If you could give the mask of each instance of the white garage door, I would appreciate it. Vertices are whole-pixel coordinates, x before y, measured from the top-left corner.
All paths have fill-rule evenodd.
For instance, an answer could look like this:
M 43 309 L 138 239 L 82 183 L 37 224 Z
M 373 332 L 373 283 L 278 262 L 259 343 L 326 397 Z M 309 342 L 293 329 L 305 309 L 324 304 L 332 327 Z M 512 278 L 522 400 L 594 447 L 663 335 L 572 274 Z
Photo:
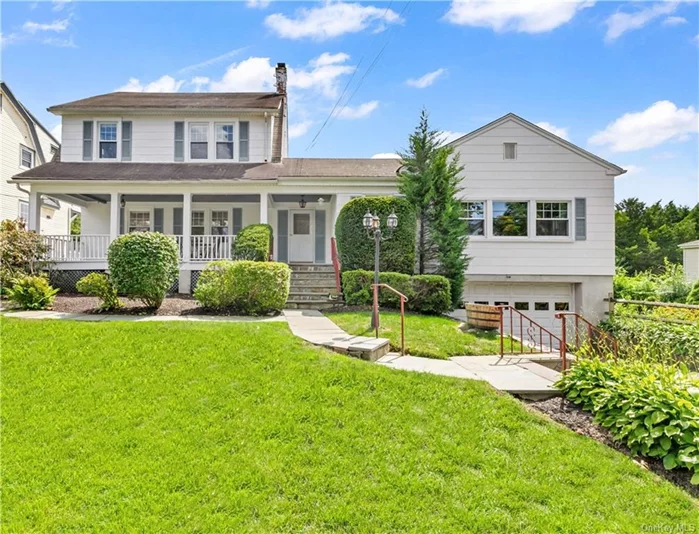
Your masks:
M 555 334 L 560 335 L 560 320 L 555 319 L 555 313 L 559 311 L 574 311 L 574 296 L 572 284 L 556 283 L 502 283 L 468 282 L 465 289 L 465 302 L 495 305 L 510 305 Z

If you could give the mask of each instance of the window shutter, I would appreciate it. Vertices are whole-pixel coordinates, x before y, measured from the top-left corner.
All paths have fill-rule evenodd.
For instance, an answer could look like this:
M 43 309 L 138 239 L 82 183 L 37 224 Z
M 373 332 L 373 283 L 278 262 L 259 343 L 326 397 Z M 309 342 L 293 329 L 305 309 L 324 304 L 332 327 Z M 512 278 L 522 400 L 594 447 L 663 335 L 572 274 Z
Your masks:
M 575 198 L 575 240 L 586 240 L 586 198 Z
M 122 161 L 131 161 L 132 153 L 132 121 L 122 121 L 122 148 L 121 157 Z
M 93 153 L 93 121 L 83 121 L 83 152 L 82 157 L 83 161 L 91 161 Z
M 237 235 L 242 228 L 242 208 L 233 208 L 233 224 L 232 231 L 233 235 Z
M 184 122 L 175 122 L 174 135 L 174 161 L 184 161 Z
M 124 230 L 125 220 L 125 208 L 121 207 L 119 213 L 119 234 L 122 235 L 126 232 Z
M 277 261 L 288 263 L 288 210 L 279 210 L 277 214 L 278 240 Z
M 183 235 L 183 207 L 174 207 L 173 210 L 173 231 L 174 235 Z
M 325 246 L 326 242 L 325 237 L 325 232 L 326 214 L 325 210 L 315 210 L 315 263 L 325 263 Z
M 156 232 L 164 233 L 164 208 L 154 208 L 153 217 L 153 230 Z
M 244 162 L 249 161 L 249 121 L 243 121 L 239 123 L 239 161 Z

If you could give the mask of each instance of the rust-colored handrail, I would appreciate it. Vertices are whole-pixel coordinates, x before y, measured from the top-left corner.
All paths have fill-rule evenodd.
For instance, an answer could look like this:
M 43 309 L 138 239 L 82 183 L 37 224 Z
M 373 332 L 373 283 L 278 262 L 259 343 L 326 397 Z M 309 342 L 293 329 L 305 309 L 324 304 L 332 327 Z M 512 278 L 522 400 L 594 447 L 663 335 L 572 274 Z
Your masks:
M 384 283 L 380 283 L 378 284 L 372 284 L 374 300 L 374 324 L 376 325 L 375 332 L 375 337 L 378 338 L 379 331 L 378 304 L 378 291 L 380 287 L 384 287 L 400 297 L 401 327 L 401 356 L 405 356 L 405 338 L 404 334 L 405 330 L 404 313 L 404 305 L 409 299 L 404 295 L 389 285 Z
M 505 312 L 509 311 L 509 329 L 510 347 L 509 354 L 514 355 L 514 354 L 555 353 L 554 341 L 558 343 L 558 349 L 562 362 L 563 369 L 565 368 L 566 360 L 565 341 L 558 336 L 512 306 L 508 305 L 497 305 L 500 312 L 500 354 L 501 358 L 505 356 L 506 352 L 505 341 Z M 528 329 L 538 329 L 538 351 L 534 350 L 537 345 L 536 337 L 536 330 L 527 332 L 533 344 L 528 346 L 528 350 L 525 350 L 524 339 L 524 333 L 525 323 Z M 516 343 L 514 336 L 517 327 L 519 327 L 519 351 L 516 350 Z M 514 320 L 516 315 L 518 321 Z M 548 345 L 543 344 L 547 341 Z
M 599 353 L 599 342 L 596 340 L 602 340 L 605 346 L 612 354 L 615 360 L 618 356 L 618 340 L 611 334 L 601 329 L 579 314 L 574 312 L 560 312 L 555 315 L 556 318 L 561 320 L 561 327 L 564 341 L 567 341 L 568 318 L 572 316 L 575 320 L 574 323 L 570 323 L 574 329 L 574 346 L 577 350 L 583 345 L 581 342 L 581 325 L 582 327 L 582 334 L 586 333 L 591 349 Z
M 335 237 L 331 237 L 331 259 L 334 270 L 335 278 L 336 289 L 339 295 L 341 292 L 341 267 L 339 259 Z

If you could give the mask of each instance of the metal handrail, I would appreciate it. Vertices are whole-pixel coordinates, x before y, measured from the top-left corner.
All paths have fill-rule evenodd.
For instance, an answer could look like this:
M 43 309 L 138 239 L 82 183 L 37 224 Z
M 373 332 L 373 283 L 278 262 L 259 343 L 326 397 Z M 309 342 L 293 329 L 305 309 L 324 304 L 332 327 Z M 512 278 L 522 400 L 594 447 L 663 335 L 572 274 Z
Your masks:
M 559 312 L 554 316 L 562 321 L 561 327 L 564 343 L 567 348 L 567 318 L 571 316 L 575 318 L 574 328 L 575 342 L 575 348 L 579 349 L 581 345 L 580 324 L 582 322 L 587 332 L 587 336 L 590 343 L 591 348 L 596 349 L 595 340 L 595 336 L 604 340 L 605 344 L 611 351 L 615 360 L 618 356 L 618 340 L 611 334 L 599 328 L 580 314 L 573 312 Z
M 331 237 L 331 259 L 334 270 L 335 278 L 336 289 L 339 295 L 341 292 L 341 279 L 340 275 L 341 271 L 341 267 L 339 259 L 335 237 Z
M 404 334 L 405 330 L 404 309 L 404 304 L 409 300 L 406 296 L 387 284 L 383 283 L 372 284 L 374 296 L 374 324 L 376 325 L 375 330 L 375 337 L 378 338 L 379 329 L 378 310 L 378 291 L 380 287 L 384 287 L 400 297 L 401 327 L 401 356 L 405 356 L 405 338 Z
M 566 362 L 566 357 L 565 342 L 558 336 L 512 306 L 510 305 L 500 305 L 496 307 L 500 310 L 500 353 L 501 359 L 505 354 L 505 332 L 504 313 L 506 310 L 510 312 L 510 329 L 509 333 L 510 341 L 510 350 L 509 354 L 515 354 L 515 349 L 516 345 L 514 337 L 514 333 L 516 324 L 514 318 L 515 313 L 519 318 L 519 325 L 520 333 L 519 340 L 520 348 L 518 354 L 535 353 L 536 342 L 535 336 L 530 335 L 533 344 L 525 351 L 524 340 L 524 324 L 526 320 L 530 327 L 536 327 L 539 331 L 539 351 L 536 352 L 545 353 L 543 352 L 555 353 L 554 341 L 558 342 L 558 348 L 562 363 L 563 368 L 565 368 Z M 548 341 L 548 345 L 543 344 L 545 340 Z M 544 350 L 546 346 L 548 350 Z

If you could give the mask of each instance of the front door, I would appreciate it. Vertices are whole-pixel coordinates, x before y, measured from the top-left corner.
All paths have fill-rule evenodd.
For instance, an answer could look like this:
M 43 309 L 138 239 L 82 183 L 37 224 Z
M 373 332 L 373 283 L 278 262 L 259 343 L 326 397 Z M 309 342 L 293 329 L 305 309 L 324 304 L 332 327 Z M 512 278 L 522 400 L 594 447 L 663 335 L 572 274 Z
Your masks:
M 314 262 L 313 210 L 304 210 L 302 211 L 290 211 L 290 222 L 289 245 L 289 262 Z

